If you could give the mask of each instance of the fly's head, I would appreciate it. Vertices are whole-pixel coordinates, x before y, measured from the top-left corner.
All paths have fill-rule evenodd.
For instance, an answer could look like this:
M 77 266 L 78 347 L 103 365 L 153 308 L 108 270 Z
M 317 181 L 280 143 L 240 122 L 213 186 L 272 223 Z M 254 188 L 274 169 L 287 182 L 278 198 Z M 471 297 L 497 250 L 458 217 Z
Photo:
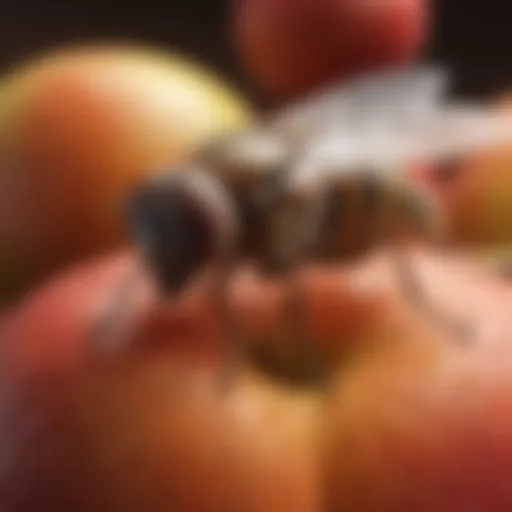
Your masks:
M 178 295 L 205 265 L 230 257 L 235 250 L 238 232 L 238 218 L 230 196 L 225 187 L 204 169 L 191 165 L 185 165 L 178 169 L 172 168 L 162 172 L 140 185 L 132 194 L 129 200 L 129 219 L 133 235 L 143 259 L 153 274 L 164 295 Z

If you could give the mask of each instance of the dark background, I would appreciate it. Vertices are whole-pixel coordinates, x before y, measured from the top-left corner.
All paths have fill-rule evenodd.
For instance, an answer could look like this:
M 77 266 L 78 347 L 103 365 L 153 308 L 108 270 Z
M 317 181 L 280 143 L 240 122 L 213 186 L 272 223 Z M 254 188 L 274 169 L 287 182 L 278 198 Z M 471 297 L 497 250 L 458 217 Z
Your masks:
M 0 67 L 5 68 L 34 53 L 64 42 L 77 42 L 100 38 L 139 40 L 164 44 L 209 62 L 233 77 L 235 81 L 249 92 L 255 94 L 245 79 L 229 43 L 227 26 L 231 0 L 151 0 L 123 2 L 112 0 L 0 0 Z M 512 84 L 512 6 L 510 0 L 437 0 L 435 33 L 429 51 L 430 56 L 451 65 L 455 72 L 457 92 L 472 95 L 492 94 Z

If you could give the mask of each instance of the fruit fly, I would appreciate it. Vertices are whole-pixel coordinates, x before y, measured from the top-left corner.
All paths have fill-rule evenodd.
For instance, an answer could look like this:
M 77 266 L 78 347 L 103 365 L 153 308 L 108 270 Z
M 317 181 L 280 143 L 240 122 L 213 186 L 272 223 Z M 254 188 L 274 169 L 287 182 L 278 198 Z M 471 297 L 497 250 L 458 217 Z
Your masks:
M 386 219 L 389 212 L 412 225 L 413 229 L 435 243 L 443 239 L 446 229 L 441 211 L 418 183 L 408 177 L 406 170 L 415 162 L 442 162 L 464 154 L 476 148 L 492 145 L 512 136 L 512 121 L 476 104 L 462 104 L 446 99 L 449 76 L 445 70 L 435 66 L 421 66 L 387 70 L 361 76 L 343 84 L 325 88 L 261 121 L 252 129 L 219 137 L 196 153 L 188 162 L 157 173 L 134 191 L 129 200 L 129 220 L 143 262 L 155 277 L 163 297 L 178 297 L 202 268 L 208 266 L 214 269 L 213 298 L 228 326 L 229 362 L 237 362 L 243 336 L 229 307 L 226 290 L 233 270 L 240 261 L 254 261 L 264 275 L 283 277 L 290 285 L 289 324 L 297 336 L 307 338 L 303 307 L 305 290 L 301 289 L 298 270 L 308 261 L 335 263 L 389 241 L 394 236 Z M 411 299 L 451 326 L 459 328 L 459 324 L 435 308 L 427 298 L 410 263 L 395 244 L 395 258 L 398 275 Z M 359 227 L 360 243 L 352 254 L 340 240 L 339 234 L 358 217 L 365 222 Z M 101 325 L 115 325 L 121 309 L 114 298 L 111 308 L 105 311 Z M 468 335 L 463 321 L 461 335 Z

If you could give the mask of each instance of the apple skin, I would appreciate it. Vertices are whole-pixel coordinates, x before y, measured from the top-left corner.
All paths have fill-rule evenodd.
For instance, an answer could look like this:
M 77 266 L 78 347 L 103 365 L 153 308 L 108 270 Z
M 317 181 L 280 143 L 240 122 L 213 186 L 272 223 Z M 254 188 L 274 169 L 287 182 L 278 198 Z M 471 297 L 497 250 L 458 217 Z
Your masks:
M 341 79 L 352 74 L 382 66 L 405 64 L 417 57 L 427 39 L 429 32 L 431 3 L 426 0 L 291 0 L 237 0 L 234 5 L 233 16 L 233 38 L 242 63 L 255 83 L 259 84 L 268 94 L 282 101 L 294 98 L 328 82 Z
M 144 338 L 151 331 L 150 347 L 116 355 L 113 360 L 90 359 L 87 332 L 90 320 L 103 304 L 108 303 L 114 286 L 130 264 L 125 254 L 84 266 L 31 297 L 15 314 L 11 331 L 10 370 L 4 373 L 6 385 L 17 399 L 1 428 L 3 432 L 22 433 L 22 451 L 13 454 L 0 485 L 0 508 L 5 505 L 8 511 L 108 511 L 229 510 L 233 502 L 248 503 L 256 510 L 275 511 L 287 510 L 308 511 L 314 509 L 316 496 L 312 450 L 308 441 L 314 422 L 315 401 L 249 379 L 226 404 L 218 399 L 217 374 L 221 356 L 218 325 L 198 293 L 185 300 L 182 311 L 169 315 L 152 311 L 142 328 Z M 40 323 L 42 338 L 32 329 Z M 141 464 L 141 473 L 132 471 Z M 63 308 L 57 316 L 54 307 Z
M 124 224 L 124 199 L 137 180 L 158 168 L 180 162 L 194 149 L 222 131 L 246 126 L 251 117 L 251 110 L 244 98 L 213 70 L 189 59 L 154 48 L 118 43 L 99 43 L 95 45 L 64 47 L 21 64 L 5 77 L 0 92 L 1 119 L 0 124 L 1 168 L 0 185 L 0 296 L 7 301 L 20 295 L 56 269 L 85 257 L 113 248 L 127 239 Z
M 493 145 L 487 149 L 472 152 L 450 164 L 450 167 L 440 169 L 434 165 L 426 166 L 421 173 L 416 176 L 436 196 L 449 221 L 451 242 L 455 245 L 473 250 L 492 253 L 498 248 L 510 247 L 512 243 L 512 138 L 508 141 Z M 490 103 L 488 107 L 509 116 L 512 111 L 512 96 L 504 93 L 494 104 Z
M 469 156 L 458 164 L 457 175 L 451 182 L 438 185 L 438 193 L 447 213 L 452 229 L 452 241 L 460 245 L 473 246 L 491 246 L 508 244 L 512 243 L 512 181 L 511 177 L 512 165 L 512 142 L 504 146 Z
M 219 511 L 231 510 L 316 512 L 320 510 L 467 512 L 473 510 L 508 511 L 512 505 L 509 483 L 512 470 L 512 348 L 511 340 L 512 286 L 460 256 L 437 255 L 421 249 L 410 249 L 408 254 L 434 303 L 457 317 L 471 319 L 476 335 L 466 343 L 408 300 L 398 286 L 389 253 L 375 253 L 357 265 L 338 269 L 305 269 L 303 277 L 310 292 L 305 310 L 318 350 L 328 355 L 335 368 L 328 388 L 292 385 L 248 364 L 239 373 L 230 394 L 219 393 L 219 373 L 226 360 L 222 342 L 223 329 L 199 282 L 180 304 L 156 307 L 146 289 L 141 295 L 131 342 L 111 352 L 101 352 L 102 344 L 86 336 L 92 319 L 130 263 L 130 254 L 119 254 L 78 267 L 32 295 L 12 315 L 10 335 L 3 344 L 2 391 L 0 422 L 6 448 L 1 455 L 0 508 L 9 512 L 112 511 Z M 265 338 L 275 347 L 285 339 L 282 306 L 285 295 L 282 284 L 264 282 L 243 269 L 231 290 L 232 303 L 253 343 Z

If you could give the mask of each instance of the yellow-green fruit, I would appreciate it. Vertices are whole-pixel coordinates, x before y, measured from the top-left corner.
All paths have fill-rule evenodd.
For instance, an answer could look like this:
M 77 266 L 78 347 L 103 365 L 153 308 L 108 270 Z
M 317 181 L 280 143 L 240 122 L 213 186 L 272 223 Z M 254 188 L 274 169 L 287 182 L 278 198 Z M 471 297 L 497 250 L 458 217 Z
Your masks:
M 480 246 L 492 246 L 512 243 L 512 144 L 495 150 L 474 156 L 460 166 L 458 181 L 444 191 L 444 201 L 452 221 L 454 242 L 465 245 Z
M 0 95 L 2 118 L 0 124 L 0 293 L 5 301 L 37 283 L 50 272 L 77 259 L 114 247 L 124 240 L 125 232 L 122 215 L 123 199 L 137 180 L 159 167 L 185 159 L 193 149 L 224 130 L 242 128 L 250 121 L 251 111 L 245 100 L 213 71 L 183 57 L 148 48 L 118 44 L 66 48 L 20 66 L 5 78 Z
M 482 250 L 491 250 L 495 247 L 512 245 L 512 136 L 509 141 L 496 145 L 485 150 L 476 151 L 468 154 L 455 164 L 448 178 L 444 177 L 433 166 L 430 181 L 439 197 L 449 219 L 452 231 L 452 241 L 455 245 Z M 496 110 L 506 115 L 510 115 L 512 102 L 507 97 L 496 104 Z

